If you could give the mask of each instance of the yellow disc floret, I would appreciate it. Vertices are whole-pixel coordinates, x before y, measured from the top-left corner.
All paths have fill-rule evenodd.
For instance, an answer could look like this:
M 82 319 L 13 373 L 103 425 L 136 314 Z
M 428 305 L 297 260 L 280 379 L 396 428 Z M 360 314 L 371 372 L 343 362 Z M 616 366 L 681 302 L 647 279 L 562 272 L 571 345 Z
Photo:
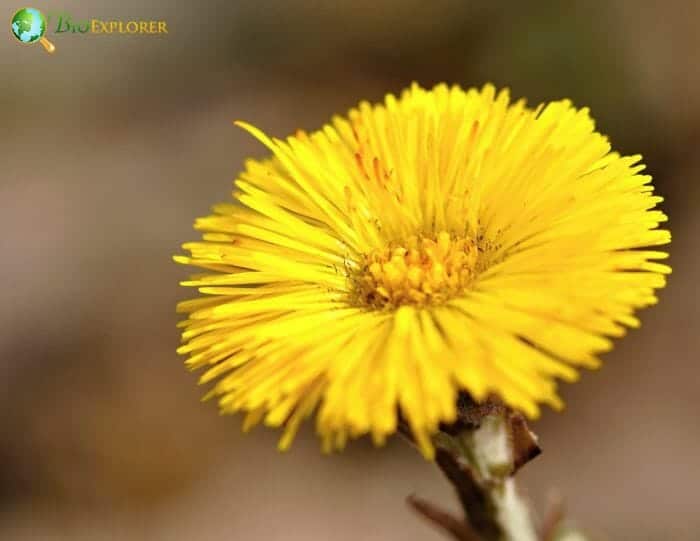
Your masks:
M 470 238 L 452 236 L 447 231 L 442 231 L 434 238 L 423 236 L 412 236 L 402 243 L 376 250 L 364 256 L 360 270 L 353 278 L 353 294 L 358 304 L 376 309 L 392 309 L 407 304 L 422 306 L 443 304 L 447 300 L 460 294 L 469 284 L 474 275 L 478 253 L 476 243 Z

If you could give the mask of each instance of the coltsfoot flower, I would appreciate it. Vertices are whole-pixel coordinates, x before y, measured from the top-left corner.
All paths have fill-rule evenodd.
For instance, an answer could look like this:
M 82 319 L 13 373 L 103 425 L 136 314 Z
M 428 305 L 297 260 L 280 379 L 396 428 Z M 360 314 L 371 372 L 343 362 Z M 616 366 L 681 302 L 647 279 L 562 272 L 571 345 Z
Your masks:
M 620 156 L 596 130 L 587 109 L 576 110 L 566 99 L 529 109 L 522 100 L 511 104 L 507 89 L 497 93 L 491 84 L 478 91 L 440 85 L 429 91 L 414 85 L 398 98 L 389 94 L 382 105 L 364 103 L 315 132 L 278 140 L 245 123 L 237 122 L 273 152 L 270 160 L 250 160 L 236 182 L 235 202 L 214 206 L 213 214 L 195 221 L 203 240 L 182 245 L 191 254 L 174 260 L 206 270 L 182 285 L 198 288 L 201 297 L 180 303 L 177 309 L 189 317 L 180 324 L 187 367 L 205 370 L 200 382 L 217 381 L 208 396 L 217 397 L 222 413 L 246 412 L 244 429 L 259 423 L 285 427 L 279 447 L 288 448 L 302 420 L 316 411 L 316 427 L 326 450 L 343 447 L 347 439 L 369 433 L 378 444 L 396 430 L 399 412 L 409 425 L 424 455 L 432 456 L 431 436 L 441 423 L 455 420 L 457 394 L 463 390 L 479 401 L 492 394 L 531 417 L 538 416 L 540 403 L 561 408 L 555 380 L 575 381 L 578 367 L 597 368 L 599 354 L 611 349 L 611 339 L 640 324 L 633 311 L 656 302 L 654 290 L 664 286 L 669 267 L 658 262 L 668 254 L 646 248 L 670 242 L 670 232 L 657 228 L 666 218 L 638 156 Z

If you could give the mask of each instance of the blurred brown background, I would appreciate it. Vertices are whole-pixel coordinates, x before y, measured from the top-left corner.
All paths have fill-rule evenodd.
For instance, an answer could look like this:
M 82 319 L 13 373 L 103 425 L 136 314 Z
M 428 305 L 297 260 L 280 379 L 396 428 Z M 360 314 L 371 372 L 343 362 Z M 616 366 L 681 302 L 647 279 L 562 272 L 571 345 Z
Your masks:
M 244 156 L 264 156 L 264 148 L 230 122 L 241 117 L 280 137 L 298 128 L 312 129 L 364 98 L 378 100 L 415 80 L 427 86 L 443 80 L 468 86 L 491 81 L 535 102 L 567 96 L 591 108 L 599 126 L 623 153 L 643 153 L 671 217 L 673 274 L 658 306 L 643 313 L 643 325 L 607 356 L 605 368 L 561 390 L 569 405 L 564 414 L 546 413 L 536 426 L 546 453 L 525 469 L 522 485 L 540 510 L 552 488 L 566 496 L 570 516 L 600 540 L 700 540 L 699 330 L 698 320 L 700 124 L 700 2 L 608 1 L 475 2 L 464 0 L 283 0 L 178 2 L 77 2 L 34 4 L 45 12 L 67 11 L 76 19 L 166 19 L 170 30 L 168 36 L 51 36 L 58 51 L 51 57 L 38 46 L 20 46 L 8 33 L 0 41 L 0 253 L 0 540 L 25 540 L 439 540 L 441 535 L 410 514 L 402 499 L 412 491 L 455 508 L 451 490 L 433 467 L 399 440 L 378 451 L 362 440 L 338 456 L 321 456 L 311 430 L 304 431 L 290 453 L 280 455 L 275 448 L 277 434 L 261 429 L 243 438 L 239 419 L 218 417 L 214 403 L 201 404 L 195 376 L 186 372 L 176 354 L 175 303 L 189 294 L 176 285 L 187 272 L 170 261 L 181 242 L 196 238 L 190 224 L 213 203 L 227 198 Z M 0 11 L 8 21 L 20 4 L 2 1 Z

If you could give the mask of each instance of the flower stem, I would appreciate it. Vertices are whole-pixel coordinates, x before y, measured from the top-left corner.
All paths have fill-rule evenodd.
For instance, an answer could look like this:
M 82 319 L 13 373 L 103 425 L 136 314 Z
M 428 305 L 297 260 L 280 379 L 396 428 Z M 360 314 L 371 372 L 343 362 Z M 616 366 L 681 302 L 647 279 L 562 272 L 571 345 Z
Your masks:
M 451 534 L 453 538 L 462 541 L 538 541 L 540 538 L 533 523 L 533 516 L 526 501 L 518 493 L 513 475 L 521 466 L 539 454 L 540 450 L 535 436 L 528 428 L 523 417 L 498 403 L 492 402 L 477 404 L 464 396 L 460 401 L 460 414 L 457 422 L 443 428 L 435 437 L 436 463 L 455 488 L 465 514 L 464 520 L 456 519 L 429 503 L 414 497 L 408 501 L 419 513 Z

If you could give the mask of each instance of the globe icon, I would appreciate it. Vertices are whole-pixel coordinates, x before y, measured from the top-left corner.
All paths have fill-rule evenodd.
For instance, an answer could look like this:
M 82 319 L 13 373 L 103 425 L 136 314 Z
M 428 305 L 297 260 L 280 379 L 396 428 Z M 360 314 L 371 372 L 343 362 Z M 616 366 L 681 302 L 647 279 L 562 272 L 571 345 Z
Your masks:
M 44 36 L 47 26 L 45 17 L 40 11 L 34 8 L 28 7 L 19 10 L 15 13 L 11 21 L 11 29 L 14 36 L 22 43 L 29 44 L 39 41 L 45 47 L 48 52 L 53 52 L 55 48 Z

